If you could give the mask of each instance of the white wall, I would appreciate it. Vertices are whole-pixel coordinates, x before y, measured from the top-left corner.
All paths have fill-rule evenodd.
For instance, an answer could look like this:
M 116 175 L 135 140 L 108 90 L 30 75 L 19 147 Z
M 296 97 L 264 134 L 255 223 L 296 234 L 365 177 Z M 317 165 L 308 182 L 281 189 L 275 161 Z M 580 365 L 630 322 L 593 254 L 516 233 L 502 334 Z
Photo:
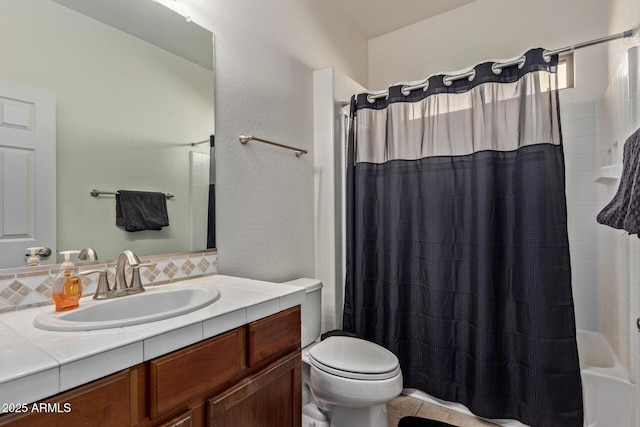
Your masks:
M 367 56 L 367 41 L 337 15 L 333 15 L 322 2 L 312 1 L 280 0 L 265 2 L 254 0 L 233 1 L 189 0 L 188 5 L 194 21 L 215 33 L 216 63 L 216 124 L 218 227 L 219 273 L 276 281 L 315 275 L 314 220 L 314 189 L 313 70 L 334 65 L 355 79 L 366 80 Z M 309 150 L 309 154 L 296 159 L 292 152 L 257 143 L 241 146 L 237 138 L 242 132 Z
M 597 186 L 594 182 L 594 172 L 596 168 L 598 147 L 597 146 L 600 136 L 599 118 L 602 113 L 601 101 L 597 99 L 575 103 L 563 103 L 561 111 L 561 120 L 565 158 L 568 225 L 571 259 L 573 292 L 576 315 L 577 328 L 596 331 L 600 330 L 597 303 L 600 282 L 597 262 L 598 248 L 596 215 L 599 210 L 597 200 Z
M 344 300 L 344 250 L 343 246 L 344 232 L 343 220 L 344 154 L 346 140 L 343 130 L 342 102 L 347 102 L 353 94 L 364 91 L 363 87 L 332 67 L 314 71 L 314 141 L 315 225 L 315 277 L 323 281 L 323 330 L 341 329 L 342 325 L 342 311 Z
M 608 0 L 607 21 L 609 34 L 619 33 L 631 29 L 637 29 L 640 25 L 640 3 L 636 0 Z M 620 63 L 623 59 L 628 48 L 640 42 L 640 34 L 636 34 L 634 39 L 628 39 L 616 43 L 609 46 L 609 76 L 610 80 L 614 77 L 619 67 Z
M 395 82 L 424 79 L 431 74 L 461 69 L 486 60 L 515 57 L 531 47 L 558 48 L 607 35 L 606 2 L 599 0 L 478 0 L 472 3 L 369 41 L 369 89 L 384 89 Z M 576 54 L 577 82 L 582 89 L 574 95 L 573 102 L 596 98 L 602 94 L 607 86 L 606 73 L 605 48 L 595 47 L 588 50 L 581 50 Z
M 633 380 L 637 379 L 637 353 L 636 349 L 637 331 L 634 320 L 638 317 L 637 306 L 637 268 L 638 264 L 637 237 L 629 235 L 624 231 L 603 227 L 598 230 L 600 246 L 599 251 L 600 269 L 599 310 L 600 315 L 599 324 L 624 366 L 628 369 Z M 613 76 L 605 97 L 605 113 L 602 118 L 603 126 L 603 135 L 599 144 L 598 162 L 600 166 L 622 163 L 624 144 L 630 134 L 636 130 L 640 121 L 637 107 L 640 102 L 640 95 L 637 89 L 640 78 L 638 71 L 639 66 L 638 47 L 634 47 L 618 61 L 619 68 Z M 616 180 L 600 188 L 598 194 L 598 201 L 601 206 L 606 205 L 613 197 L 620 182 Z
M 610 5 L 609 10 L 609 31 L 613 33 L 627 30 L 629 28 L 637 28 L 640 24 L 640 3 L 636 0 L 609 0 Z M 635 264 L 635 274 L 632 278 L 631 283 L 631 290 L 635 295 L 635 300 L 630 303 L 630 307 L 635 301 L 635 307 L 629 314 L 631 319 L 629 329 L 631 335 L 629 345 L 632 349 L 635 348 L 635 357 L 631 361 L 631 370 L 637 381 L 637 376 L 640 369 L 640 340 L 638 340 L 638 331 L 634 324 L 636 318 L 640 317 L 640 293 L 637 288 L 638 284 L 637 270 L 640 263 L 640 254 L 637 241 L 632 241 L 632 253 L 631 258 Z M 640 39 L 636 33 L 635 39 L 629 41 L 625 44 L 617 49 L 611 49 L 609 56 L 609 75 L 613 79 L 621 61 L 624 56 L 624 49 L 628 48 L 630 44 L 637 43 Z M 636 118 L 640 120 L 638 116 L 640 109 L 640 100 L 636 102 Z M 638 399 L 635 406 L 640 409 L 640 393 L 638 393 Z M 638 414 L 638 425 L 640 425 L 640 411 L 636 411 Z

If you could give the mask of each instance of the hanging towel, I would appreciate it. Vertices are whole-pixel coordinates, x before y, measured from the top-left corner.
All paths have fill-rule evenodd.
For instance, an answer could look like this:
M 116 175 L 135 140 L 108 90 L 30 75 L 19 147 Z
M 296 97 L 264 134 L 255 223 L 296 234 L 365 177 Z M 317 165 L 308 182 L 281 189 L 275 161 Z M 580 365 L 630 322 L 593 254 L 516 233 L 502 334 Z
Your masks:
M 132 232 L 144 230 L 160 230 L 161 228 L 169 225 L 165 194 L 157 192 L 129 191 L 130 190 L 118 190 L 116 197 L 116 225 L 124 227 L 126 231 Z
M 640 129 L 638 129 L 626 140 L 623 150 L 623 166 L 622 175 L 617 192 L 610 203 L 597 215 L 597 221 L 602 224 L 618 229 L 623 229 L 630 234 L 640 234 Z

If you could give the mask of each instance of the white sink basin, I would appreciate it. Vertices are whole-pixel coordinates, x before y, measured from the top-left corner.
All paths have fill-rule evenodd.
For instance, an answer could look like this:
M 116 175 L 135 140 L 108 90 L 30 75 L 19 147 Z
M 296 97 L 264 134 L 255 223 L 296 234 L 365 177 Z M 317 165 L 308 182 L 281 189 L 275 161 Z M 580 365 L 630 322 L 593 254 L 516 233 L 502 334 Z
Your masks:
M 79 308 L 70 311 L 62 312 L 49 311 L 41 313 L 34 318 L 34 325 L 39 328 L 56 331 L 86 331 L 135 325 L 169 318 L 189 313 L 213 303 L 221 297 L 217 288 L 197 286 L 163 285 L 165 286 L 149 287 L 142 293 L 98 301 L 90 299 L 82 299 Z

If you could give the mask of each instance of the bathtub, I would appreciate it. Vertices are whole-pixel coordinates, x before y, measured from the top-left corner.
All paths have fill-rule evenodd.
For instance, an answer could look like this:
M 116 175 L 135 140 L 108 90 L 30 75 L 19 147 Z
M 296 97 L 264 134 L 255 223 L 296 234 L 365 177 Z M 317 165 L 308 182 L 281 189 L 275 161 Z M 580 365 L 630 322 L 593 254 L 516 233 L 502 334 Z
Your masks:
M 582 330 L 578 330 L 577 337 L 583 387 L 583 396 L 585 412 L 585 425 L 589 427 L 636 427 L 636 385 L 629 382 L 626 375 L 605 338 L 601 333 Z
M 608 343 L 601 333 L 582 330 L 577 330 L 577 337 L 582 381 L 583 385 L 583 397 L 585 412 L 585 427 L 636 427 L 636 386 L 628 381 L 624 372 Z M 469 415 L 474 416 L 464 405 L 435 398 L 419 390 L 407 388 L 403 390 L 403 394 L 413 397 Z M 513 420 L 488 420 L 503 427 L 529 427 L 519 421 Z

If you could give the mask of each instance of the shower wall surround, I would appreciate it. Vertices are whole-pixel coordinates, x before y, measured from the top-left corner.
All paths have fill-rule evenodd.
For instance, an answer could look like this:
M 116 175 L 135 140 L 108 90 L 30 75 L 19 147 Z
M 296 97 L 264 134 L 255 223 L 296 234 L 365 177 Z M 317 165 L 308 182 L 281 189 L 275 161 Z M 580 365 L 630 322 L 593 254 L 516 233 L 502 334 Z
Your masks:
M 606 184 L 594 184 L 594 177 L 599 174 L 600 168 L 621 163 L 624 141 L 639 125 L 638 107 L 640 100 L 638 93 L 638 47 L 622 54 L 617 71 L 611 80 L 603 99 L 572 103 L 562 103 L 561 108 L 566 166 L 567 200 L 572 269 L 572 276 L 577 328 L 603 332 L 619 360 L 634 382 L 637 378 L 636 330 L 635 326 L 636 308 L 638 249 L 637 238 L 622 231 L 597 224 L 595 216 L 612 198 L 618 187 L 619 180 L 611 180 Z
M 560 91 L 563 140 L 565 156 L 567 205 L 572 274 L 572 282 L 577 328 L 596 331 L 598 327 L 597 300 L 597 237 L 595 216 L 598 210 L 596 188 L 593 178 L 596 167 L 597 147 L 600 132 L 598 124 L 602 109 L 600 100 L 571 103 L 562 101 L 564 93 Z
M 50 290 L 59 265 L 53 265 L 8 269 L 0 271 L 0 313 L 36 306 L 51 304 L 50 298 Z M 216 250 L 201 252 L 176 253 L 172 254 L 140 257 L 143 262 L 155 263 L 155 266 L 141 270 L 143 285 L 159 285 L 199 277 L 214 275 L 218 273 L 218 256 Z M 115 262 L 106 263 L 98 261 L 80 265 L 80 270 L 99 269 L 107 268 L 110 284 L 114 282 Z M 97 283 L 97 275 L 91 275 L 83 278 L 83 293 L 85 296 L 94 294 Z
M 637 236 L 629 236 L 626 232 L 598 225 L 598 283 L 597 294 L 598 330 L 604 333 L 621 363 L 629 373 L 632 381 L 637 381 L 637 333 L 635 322 L 637 314 L 638 258 L 639 252 Z M 640 125 L 640 95 L 637 89 L 640 85 L 639 60 L 639 47 L 636 46 L 621 54 L 617 61 L 618 67 L 610 82 L 604 98 L 604 113 L 601 117 L 602 133 L 598 146 L 598 167 L 622 163 L 623 146 L 626 140 Z M 608 185 L 598 185 L 598 206 L 602 207 L 610 201 L 617 190 L 619 181 L 617 180 Z

